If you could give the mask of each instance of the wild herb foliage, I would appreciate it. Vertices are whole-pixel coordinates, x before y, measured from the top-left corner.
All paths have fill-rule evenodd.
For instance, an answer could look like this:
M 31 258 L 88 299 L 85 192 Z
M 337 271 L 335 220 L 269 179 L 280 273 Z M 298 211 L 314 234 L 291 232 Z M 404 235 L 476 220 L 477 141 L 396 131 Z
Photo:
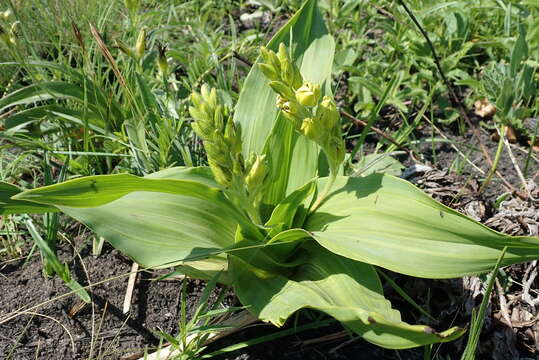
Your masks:
M 385 167 L 399 174 L 400 164 L 389 157 L 399 144 L 414 147 L 413 131 L 429 113 L 434 125 L 458 124 L 462 132 L 466 126 L 443 80 L 428 42 L 396 1 L 307 1 L 301 7 L 298 1 L 259 1 L 261 13 L 269 10 L 274 17 L 299 9 L 259 52 L 258 47 L 271 29 L 260 25 L 241 31 L 232 11 L 241 4 L 229 1 L 193 1 L 178 3 L 164 1 L 76 2 L 70 9 L 53 0 L 40 0 L 28 12 L 24 2 L 11 1 L 0 19 L 5 55 L 0 104 L 3 144 L 40 157 L 47 172 L 37 184 L 19 183 L 30 190 L 6 183 L 0 183 L 0 214 L 44 213 L 44 237 L 29 217 L 20 218 L 42 252 L 46 274 L 57 274 L 85 300 L 89 299 L 55 256 L 60 211 L 83 223 L 141 265 L 152 268 L 174 266 L 187 275 L 232 285 L 243 304 L 260 319 L 281 326 L 297 309 L 312 308 L 326 313 L 369 341 L 388 348 L 404 348 L 453 340 L 464 332 L 456 327 L 439 333 L 427 326 L 407 324 L 384 297 L 376 266 L 412 276 L 446 278 L 490 271 L 494 268 L 539 257 L 537 237 L 510 237 L 493 231 L 441 205 L 406 182 L 370 168 L 381 159 Z M 522 121 L 536 112 L 536 71 L 539 61 L 537 29 L 538 7 L 534 2 L 510 3 L 486 0 L 473 5 L 466 1 L 437 2 L 420 0 L 407 2 L 438 53 L 441 72 L 453 85 L 467 107 L 476 102 L 493 108 L 482 126 L 498 129 L 501 135 L 496 158 L 483 186 L 487 186 L 496 169 L 506 130 L 511 127 L 534 142 L 536 136 Z M 370 129 L 385 106 L 403 119 L 402 127 L 390 134 L 397 142 L 379 141 L 374 154 L 355 163 Z M 339 107 L 367 123 L 350 154 L 345 154 L 345 138 L 352 127 L 340 118 Z M 182 327 L 181 339 L 169 338 L 173 345 L 187 347 L 186 335 L 196 324 Z M 476 316 L 467 356 L 473 353 L 481 323 Z M 18 173 L 14 162 L 1 177 L 12 183 Z M 139 175 L 105 175 L 62 181 L 80 175 L 110 174 L 123 172 Z M 34 14 L 47 14 L 44 21 L 30 27 Z M 245 75 L 246 64 L 254 60 L 255 64 Z M 13 243 L 6 244 L 6 251 L 14 251 Z M 358 172 L 364 177 L 343 176 Z
M 177 167 L 140 177 L 124 174 L 85 177 L 26 191 L 4 185 L 2 213 L 61 211 L 84 223 L 143 266 L 158 267 L 177 265 L 185 273 L 209 280 L 222 271 L 219 281 L 233 286 L 238 297 L 249 310 L 261 319 L 280 326 L 297 310 L 305 307 L 323 311 L 369 341 L 388 348 L 406 348 L 453 340 L 465 331 L 455 327 L 439 333 L 427 326 L 407 324 L 385 298 L 374 265 L 412 276 L 446 278 L 490 271 L 498 262 L 505 265 L 537 258 L 539 254 L 539 239 L 531 237 L 511 237 L 491 230 L 435 201 L 407 182 L 388 175 L 374 174 L 364 177 L 351 177 L 340 175 L 345 156 L 339 114 L 331 92 L 334 40 L 328 33 L 316 1 L 308 0 L 269 42 L 244 82 L 233 117 L 223 103 L 225 97 L 205 86 L 190 96 L 194 131 L 202 139 L 210 167 Z M 144 29 L 132 54 L 135 68 L 144 67 Z M 144 151 L 135 155 L 142 164 Z M 168 72 L 161 63 L 161 74 Z

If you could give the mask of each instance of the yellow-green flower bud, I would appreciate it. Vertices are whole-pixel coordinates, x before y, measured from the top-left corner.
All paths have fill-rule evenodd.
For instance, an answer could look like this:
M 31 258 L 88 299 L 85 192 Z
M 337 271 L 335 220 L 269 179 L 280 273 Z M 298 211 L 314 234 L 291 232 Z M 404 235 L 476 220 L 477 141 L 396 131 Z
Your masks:
M 305 81 L 302 86 L 295 91 L 295 96 L 297 100 L 301 105 L 308 106 L 315 106 L 319 100 L 320 94 L 320 87 L 318 84 L 314 84 L 308 81 Z
M 200 106 L 203 102 L 204 101 L 199 93 L 193 91 L 190 96 L 190 101 L 196 106 Z
M 292 89 L 281 81 L 272 81 L 270 82 L 269 83 L 270 87 L 278 94 L 284 98 L 285 98 L 289 100 L 294 99 L 295 95 Z
M 11 10 L 9 9 L 3 12 L 0 12 L 0 18 L 1 16 L 4 20 L 8 20 L 9 18 L 12 14 Z
M 130 57 L 134 58 L 134 53 L 132 49 L 123 42 L 120 40 L 116 40 L 116 47 L 125 54 L 129 56 Z
M 293 86 L 294 80 L 294 69 L 292 65 L 288 59 L 285 59 L 281 61 L 282 74 L 281 75 L 285 83 L 291 86 Z
M 146 48 L 146 43 L 147 29 L 146 27 L 142 27 L 140 31 L 136 42 L 135 51 L 135 55 L 137 60 L 141 60 L 144 55 Z
M 134 12 L 138 11 L 139 6 L 140 2 L 139 0 L 124 0 L 124 3 L 126 7 L 129 11 Z
M 225 169 L 220 167 L 219 163 L 216 162 L 210 159 L 207 159 L 215 179 L 219 184 L 225 187 L 229 186 L 232 178 L 232 175 L 229 169 Z
M 225 120 L 221 105 L 220 105 L 215 108 L 214 112 L 213 117 L 214 128 L 219 131 L 222 132 L 225 128 Z
M 269 63 L 270 61 L 270 52 L 265 46 L 261 46 L 260 49 L 260 53 L 262 58 L 265 63 Z
M 326 128 L 326 129 L 330 130 L 339 125 L 340 115 L 337 109 L 334 101 L 328 96 L 324 96 L 324 97 L 318 108 L 317 112 L 317 116 L 320 117 L 321 121 Z
M 215 88 L 211 88 L 211 89 L 205 84 L 204 83 L 201 87 L 201 93 L 200 93 L 203 100 L 208 103 L 209 106 L 213 108 L 217 106 L 217 91 Z
M 9 33 L 5 32 L 3 28 L 1 26 L 0 29 L 0 40 L 6 44 L 8 46 L 10 46 L 14 44 L 13 40 Z
M 298 103 L 294 101 L 288 101 L 284 103 L 282 107 L 282 111 L 288 113 L 292 115 L 299 115 L 302 109 Z
M 324 149 L 330 163 L 331 167 L 336 168 L 343 162 L 345 155 L 345 148 L 344 141 L 341 136 L 337 136 L 339 137 L 334 137 L 330 138 L 327 144 Z
M 232 119 L 229 119 L 227 122 L 224 133 L 224 140 L 228 143 L 231 153 L 236 154 L 241 153 L 242 149 L 241 132 L 240 134 L 239 128 L 236 127 Z
M 267 170 L 266 160 L 265 159 L 266 155 L 257 155 L 255 160 L 248 174 L 245 179 L 245 182 L 248 187 L 252 189 L 262 185 L 264 180 L 266 176 Z
M 159 71 L 165 78 L 168 74 L 169 67 L 167 58 L 166 53 L 167 49 L 166 45 L 158 44 L 158 59 L 157 63 Z
M 278 75 L 272 66 L 264 63 L 260 63 L 258 64 L 259 68 L 266 77 L 267 78 L 272 81 L 280 80 Z
M 280 61 L 275 52 L 271 51 L 269 51 L 269 54 L 270 60 L 269 64 L 274 67 L 274 69 L 277 73 L 281 72 L 281 66 Z
M 308 118 L 304 118 L 301 127 L 301 132 L 309 139 L 318 142 L 326 135 L 326 131 L 318 119 Z
M 279 95 L 277 96 L 276 105 L 277 107 L 282 110 L 285 103 L 289 101 L 288 100 L 284 98 Z
M 279 45 L 279 47 L 277 56 L 279 60 L 281 63 L 285 60 L 288 60 L 288 53 L 285 44 L 281 42 Z

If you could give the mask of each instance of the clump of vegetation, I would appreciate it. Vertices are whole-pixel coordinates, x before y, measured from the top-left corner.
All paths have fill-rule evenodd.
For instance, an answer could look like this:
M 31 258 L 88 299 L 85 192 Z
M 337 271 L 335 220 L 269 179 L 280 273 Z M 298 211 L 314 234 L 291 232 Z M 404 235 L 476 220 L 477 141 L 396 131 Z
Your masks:
M 367 9 L 368 2 L 346 2 L 340 6 L 322 4 L 323 14 L 315 0 L 307 0 L 265 46 L 248 36 L 239 38 L 233 20 L 223 35 L 206 32 L 215 9 L 187 5 L 184 19 L 173 6 L 166 12 L 163 4 L 126 1 L 125 31 L 92 24 L 85 36 L 74 21 L 69 24 L 76 52 L 66 57 L 62 41 L 50 50 L 56 59 L 22 58 L 37 50 L 29 45 L 24 24 L 3 13 L 1 39 L 15 61 L 1 66 L 21 68 L 20 83 L 8 84 L 0 101 L 3 131 L 1 141 L 35 156 L 45 170 L 37 182 L 12 185 L 14 175 L 2 175 L 0 186 L 0 215 L 43 214 L 44 237 L 31 216 L 13 218 L 25 225 L 42 255 L 45 274 L 58 276 L 87 303 L 91 299 L 56 256 L 61 212 L 82 223 L 144 268 L 173 268 L 188 276 L 232 286 L 243 306 L 259 319 L 281 327 L 298 310 L 306 308 L 322 311 L 368 341 L 385 348 L 402 349 L 452 341 L 466 333 L 464 328 L 434 329 L 436 324 L 410 325 L 384 296 L 380 275 L 393 286 L 383 269 L 410 276 L 439 279 L 483 273 L 539 257 L 539 237 L 511 236 L 496 232 L 434 200 L 408 182 L 388 174 L 401 172 L 402 164 L 390 157 L 398 149 L 413 155 L 417 143 L 413 135 L 429 115 L 431 128 L 456 126 L 456 132 L 478 131 L 465 110 L 475 102 L 484 128 L 498 130 L 498 148 L 487 169 L 479 192 L 483 192 L 495 177 L 504 146 L 511 128 L 529 141 L 526 166 L 519 176 L 524 184 L 537 130 L 524 127 L 524 119 L 536 114 L 536 51 L 531 41 L 534 9 L 517 8 L 524 21 L 510 40 L 512 26 L 506 25 L 507 44 L 482 50 L 478 43 L 490 41 L 483 27 L 474 25 L 478 11 L 466 12 L 459 2 L 432 6 L 420 1 L 414 3 L 421 21 L 400 1 L 406 11 L 395 11 L 396 3 L 384 4 L 377 10 Z M 489 296 L 474 319 L 466 358 L 473 358 Z M 376 159 L 371 163 L 358 162 L 372 130 L 382 138 L 375 146 Z M 399 130 L 381 129 L 374 126 L 382 111 L 403 119 Z M 180 44 L 171 28 L 180 24 L 191 26 L 190 40 Z M 179 338 L 160 332 L 177 348 L 187 348 L 186 319 Z M 259 7 L 276 12 L 295 8 L 294 4 L 268 2 Z M 237 68 L 233 57 L 252 67 L 247 74 Z M 447 31 L 440 31 L 436 26 L 442 8 Z M 117 10 L 117 4 L 99 10 L 108 17 Z M 16 242 L 6 241 L 6 253 L 14 254 Z M 364 128 L 359 134 L 341 115 Z M 486 290 L 489 295 L 496 277 L 491 276 Z M 198 357 L 202 342 L 189 351 Z M 515 10 L 503 9 L 509 22 Z M 254 64 L 238 53 L 243 48 Z M 198 331 L 197 318 L 188 327 Z M 167 25 L 159 29 L 157 22 L 166 19 Z M 162 13 L 157 21 L 151 13 Z

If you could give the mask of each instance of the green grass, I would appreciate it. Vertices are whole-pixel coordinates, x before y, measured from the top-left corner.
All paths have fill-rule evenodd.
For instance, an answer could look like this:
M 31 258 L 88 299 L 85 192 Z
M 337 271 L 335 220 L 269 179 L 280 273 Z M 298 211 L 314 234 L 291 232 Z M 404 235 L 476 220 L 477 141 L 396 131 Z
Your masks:
M 74 0 L 68 3 L 58 0 L 3 0 L 0 11 L 11 10 L 9 17 L 0 16 L 0 27 L 6 35 L 12 36 L 14 43 L 0 43 L 0 179 L 27 188 L 84 175 L 123 173 L 142 175 L 177 165 L 195 166 L 207 164 L 200 141 L 191 130 L 187 105 L 190 93 L 204 83 L 217 88 L 221 99 L 231 106 L 236 101 L 250 66 L 239 58 L 255 61 L 259 48 L 300 5 L 301 1 L 259 0 L 262 6 L 256 9 L 239 0 L 143 1 L 140 8 L 129 11 L 123 1 Z M 481 150 L 439 136 L 433 129 L 431 139 L 417 138 L 416 130 L 429 124 L 443 132 L 462 134 L 469 130 L 437 69 L 433 55 L 425 39 L 398 1 L 319 0 L 337 45 L 333 76 L 341 108 L 369 125 L 361 130 L 345 119 L 342 124 L 352 145 L 349 170 L 356 171 L 358 158 L 372 144 L 376 153 L 389 155 L 398 150 L 397 146 L 373 133 L 372 126 L 378 127 L 396 142 L 421 158 L 420 150 L 426 141 L 431 148 L 431 157 L 436 163 L 438 143 L 447 141 L 461 152 L 450 165 L 453 172 L 464 173 L 475 171 L 468 161 Z M 408 0 L 404 3 L 410 8 L 431 40 L 439 56 L 441 68 L 469 113 L 475 100 L 486 97 L 502 111 L 494 119 L 480 123 L 487 130 L 512 126 L 533 141 L 538 129 L 526 130 L 522 125 L 523 118 L 537 116 L 537 69 L 539 65 L 539 7 L 535 1 L 512 2 L 491 0 L 463 1 Z M 30 220 L 13 217 L 4 218 L 0 231 L 0 258 L 18 257 L 25 238 L 48 244 L 53 253 L 59 241 L 55 233 L 65 225 L 54 215 Z M 117 47 L 120 43 L 133 52 L 142 28 L 147 30 L 146 45 L 141 58 L 134 58 Z M 256 19 L 254 27 L 246 29 L 239 14 L 264 11 L 271 20 L 268 25 Z M 159 48 L 164 48 L 168 70 L 164 75 L 158 66 Z M 24 230 L 24 221 L 38 229 L 30 236 Z M 533 151 L 529 148 L 524 172 L 528 174 Z M 513 78 L 523 79 L 513 89 Z M 491 173 L 481 175 L 489 183 Z

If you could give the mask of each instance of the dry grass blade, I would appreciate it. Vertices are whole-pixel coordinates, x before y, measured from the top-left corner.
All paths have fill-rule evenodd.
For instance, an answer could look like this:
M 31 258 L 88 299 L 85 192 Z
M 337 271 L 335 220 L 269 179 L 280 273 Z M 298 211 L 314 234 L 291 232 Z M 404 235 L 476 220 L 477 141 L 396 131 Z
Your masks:
M 74 339 L 69 329 L 58 320 L 50 316 L 39 313 L 28 311 L 22 311 L 17 314 L 19 315 L 29 315 L 42 317 L 51 320 L 55 322 L 63 328 L 68 335 L 69 337 L 72 348 L 73 353 L 75 353 L 76 349 Z
M 380 129 L 374 126 L 370 126 L 370 129 L 380 136 L 394 145 L 399 149 L 407 153 L 412 159 L 416 160 L 412 152 L 408 149 L 404 147 Z M 353 121 L 358 126 L 364 127 L 368 125 L 365 121 L 358 119 L 352 115 L 344 111 L 340 111 L 341 115 Z
M 113 57 L 100 34 L 93 24 L 89 23 L 92 36 L 95 38 L 99 47 L 103 53 L 106 59 L 109 63 L 115 75 L 119 81 L 122 86 L 127 89 L 127 84 L 125 79 L 121 73 Z
M 128 280 L 128 283 L 124 300 L 123 307 L 123 313 L 126 314 L 129 312 L 133 294 L 134 288 L 139 267 L 137 263 L 133 262 L 131 270 L 131 273 Z

